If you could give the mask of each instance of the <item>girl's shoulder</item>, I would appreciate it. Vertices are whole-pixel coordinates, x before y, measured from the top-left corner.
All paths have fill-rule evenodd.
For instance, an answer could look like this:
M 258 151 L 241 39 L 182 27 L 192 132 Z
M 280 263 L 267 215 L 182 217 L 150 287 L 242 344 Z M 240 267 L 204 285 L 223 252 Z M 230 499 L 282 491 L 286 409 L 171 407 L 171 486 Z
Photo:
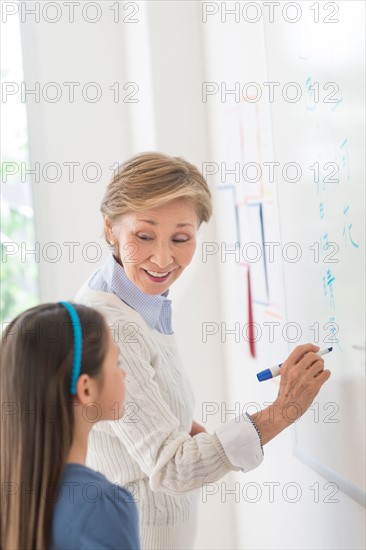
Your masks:
M 92 503 L 95 509 L 99 503 L 101 509 L 109 506 L 115 504 L 117 508 L 123 508 L 123 503 L 136 503 L 130 491 L 119 485 L 111 482 L 101 473 L 81 464 L 70 463 L 65 466 L 63 476 L 60 485 L 60 490 L 59 495 L 63 494 L 67 502 L 81 501 L 83 504 Z M 131 506 L 132 510 L 136 506 Z
M 62 548 L 139 548 L 138 537 L 138 519 L 136 503 L 131 493 L 124 488 L 112 483 L 102 474 L 80 464 L 66 464 L 59 488 L 58 496 L 54 511 L 52 532 L 53 544 L 51 548 L 55 549 Z

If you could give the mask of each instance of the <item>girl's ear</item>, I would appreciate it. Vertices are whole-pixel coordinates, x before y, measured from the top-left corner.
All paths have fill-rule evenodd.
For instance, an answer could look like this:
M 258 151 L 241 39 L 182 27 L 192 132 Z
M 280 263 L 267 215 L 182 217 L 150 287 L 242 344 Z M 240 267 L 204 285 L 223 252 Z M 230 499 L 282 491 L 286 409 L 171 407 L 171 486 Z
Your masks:
M 81 374 L 77 381 L 76 388 L 76 395 L 80 403 L 83 405 L 87 404 L 96 400 L 97 392 L 96 384 L 96 380 L 92 379 L 89 375 L 85 374 Z

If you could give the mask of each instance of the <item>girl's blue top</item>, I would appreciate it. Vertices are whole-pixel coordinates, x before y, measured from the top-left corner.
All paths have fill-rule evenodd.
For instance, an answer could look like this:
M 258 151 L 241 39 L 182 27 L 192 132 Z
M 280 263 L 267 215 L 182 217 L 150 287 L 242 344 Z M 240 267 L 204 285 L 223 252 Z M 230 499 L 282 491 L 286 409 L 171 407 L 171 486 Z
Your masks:
M 105 476 L 83 465 L 71 463 L 66 465 L 64 471 L 54 509 L 50 550 L 83 549 L 97 549 L 140 550 L 138 518 L 136 499 L 129 491 L 107 480 Z

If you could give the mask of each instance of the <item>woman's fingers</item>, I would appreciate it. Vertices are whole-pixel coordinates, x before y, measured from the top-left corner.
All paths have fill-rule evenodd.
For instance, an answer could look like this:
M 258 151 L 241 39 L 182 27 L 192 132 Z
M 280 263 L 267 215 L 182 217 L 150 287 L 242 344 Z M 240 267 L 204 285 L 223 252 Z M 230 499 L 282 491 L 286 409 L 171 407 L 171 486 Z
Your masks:
M 323 358 L 316 353 L 312 352 L 309 352 L 300 360 L 297 366 L 298 368 L 307 370 L 311 369 L 314 364 L 321 363 L 324 367 L 324 362 Z
M 316 374 L 314 378 L 317 378 L 317 382 L 321 383 L 320 384 L 320 386 L 324 384 L 330 377 L 331 376 L 331 372 L 327 369 L 326 369 Z
M 319 346 L 309 343 L 306 344 L 297 346 L 291 353 L 285 362 L 283 366 L 287 364 L 296 364 L 304 358 L 305 354 L 311 353 L 311 352 L 315 353 L 320 350 Z

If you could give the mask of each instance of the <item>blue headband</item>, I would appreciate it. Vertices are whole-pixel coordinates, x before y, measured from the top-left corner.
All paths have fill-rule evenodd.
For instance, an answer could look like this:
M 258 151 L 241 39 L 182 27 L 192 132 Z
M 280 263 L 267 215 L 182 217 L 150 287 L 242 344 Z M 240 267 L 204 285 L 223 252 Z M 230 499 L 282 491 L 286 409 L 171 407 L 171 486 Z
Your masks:
M 58 303 L 64 306 L 68 311 L 70 315 L 73 329 L 74 341 L 74 350 L 72 370 L 71 381 L 71 386 L 70 390 L 72 395 L 76 395 L 76 383 L 78 378 L 80 374 L 81 365 L 82 349 L 82 331 L 79 317 L 75 308 L 68 302 L 62 301 Z

